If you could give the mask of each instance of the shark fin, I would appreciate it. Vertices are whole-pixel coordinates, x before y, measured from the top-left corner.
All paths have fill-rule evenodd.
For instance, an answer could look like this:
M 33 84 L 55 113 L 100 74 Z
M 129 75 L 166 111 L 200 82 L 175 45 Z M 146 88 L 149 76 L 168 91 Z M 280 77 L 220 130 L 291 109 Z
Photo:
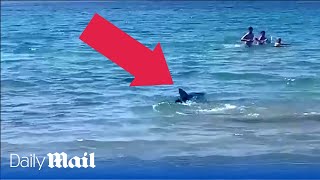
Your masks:
M 180 100 L 184 102 L 188 100 L 189 100 L 189 96 L 184 90 L 179 88 Z

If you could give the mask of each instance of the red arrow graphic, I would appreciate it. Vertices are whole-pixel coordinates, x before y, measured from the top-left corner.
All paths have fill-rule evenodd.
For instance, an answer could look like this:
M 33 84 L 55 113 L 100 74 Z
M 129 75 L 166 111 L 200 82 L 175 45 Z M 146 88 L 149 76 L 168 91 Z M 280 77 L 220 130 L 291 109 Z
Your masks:
M 129 86 L 140 86 L 163 85 L 172 85 L 173 81 L 159 42 L 153 51 L 149 49 L 139 42 L 96 13 L 79 38 L 84 42 L 122 68 L 131 74 L 135 77 Z

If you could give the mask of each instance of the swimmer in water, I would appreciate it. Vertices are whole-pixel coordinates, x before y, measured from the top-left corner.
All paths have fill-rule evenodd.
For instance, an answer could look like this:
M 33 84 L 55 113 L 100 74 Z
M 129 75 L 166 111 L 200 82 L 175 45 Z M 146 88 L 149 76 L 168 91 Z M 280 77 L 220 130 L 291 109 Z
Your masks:
M 244 41 L 247 46 L 250 47 L 253 43 L 254 38 L 253 29 L 254 28 L 250 27 L 249 26 L 248 31 L 241 39 L 241 41 Z
M 265 35 L 265 31 L 261 31 L 260 36 L 259 38 L 255 38 L 255 40 L 259 43 L 257 44 L 262 45 L 268 43 L 269 43 L 269 42 Z
M 275 47 L 280 47 L 284 45 L 289 45 L 291 44 L 286 44 L 282 43 L 282 42 L 281 38 L 278 38 L 275 43 L 274 46 Z

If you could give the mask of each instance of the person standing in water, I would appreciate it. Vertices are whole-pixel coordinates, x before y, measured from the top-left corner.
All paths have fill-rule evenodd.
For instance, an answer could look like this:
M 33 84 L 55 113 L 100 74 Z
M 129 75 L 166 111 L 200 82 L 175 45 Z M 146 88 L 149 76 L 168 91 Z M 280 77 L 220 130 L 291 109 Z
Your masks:
M 253 44 L 254 38 L 253 29 L 254 28 L 250 27 L 249 26 L 248 31 L 241 39 L 242 42 L 243 40 L 248 47 L 249 47 Z
M 259 43 L 257 44 L 262 45 L 268 43 L 268 40 L 265 35 L 265 31 L 261 31 L 260 36 L 259 38 L 255 38 L 255 40 Z

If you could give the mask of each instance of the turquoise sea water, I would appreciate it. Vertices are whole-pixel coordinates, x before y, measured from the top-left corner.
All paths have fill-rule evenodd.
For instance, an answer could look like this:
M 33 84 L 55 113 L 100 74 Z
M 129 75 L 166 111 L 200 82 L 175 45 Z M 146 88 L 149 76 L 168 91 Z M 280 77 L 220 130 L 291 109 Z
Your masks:
M 142 160 L 170 161 L 182 157 L 197 164 L 234 162 L 234 158 L 245 159 L 252 157 L 270 162 L 307 163 L 320 162 L 320 24 L 320 3 L 291 2 L 160 2 L 106 2 L 102 3 L 70 2 L 41 3 L 27 2 L 1 2 L 1 155 L 6 158 L 12 152 L 18 153 L 44 155 L 50 152 L 59 152 L 64 151 L 70 154 L 81 154 L 86 151 L 95 153 L 97 158 L 104 160 L 123 158 L 136 158 Z M 174 86 L 138 87 L 128 87 L 133 77 L 78 39 L 80 35 L 94 14 L 98 13 L 151 49 L 160 41 L 174 81 Z M 280 37 L 292 46 L 280 48 L 265 46 L 246 48 L 239 41 L 249 26 L 253 26 L 255 35 L 262 30 L 266 31 L 268 37 Z M 177 104 L 173 103 L 178 93 L 178 88 L 182 88 L 189 92 L 205 92 L 207 102 Z

